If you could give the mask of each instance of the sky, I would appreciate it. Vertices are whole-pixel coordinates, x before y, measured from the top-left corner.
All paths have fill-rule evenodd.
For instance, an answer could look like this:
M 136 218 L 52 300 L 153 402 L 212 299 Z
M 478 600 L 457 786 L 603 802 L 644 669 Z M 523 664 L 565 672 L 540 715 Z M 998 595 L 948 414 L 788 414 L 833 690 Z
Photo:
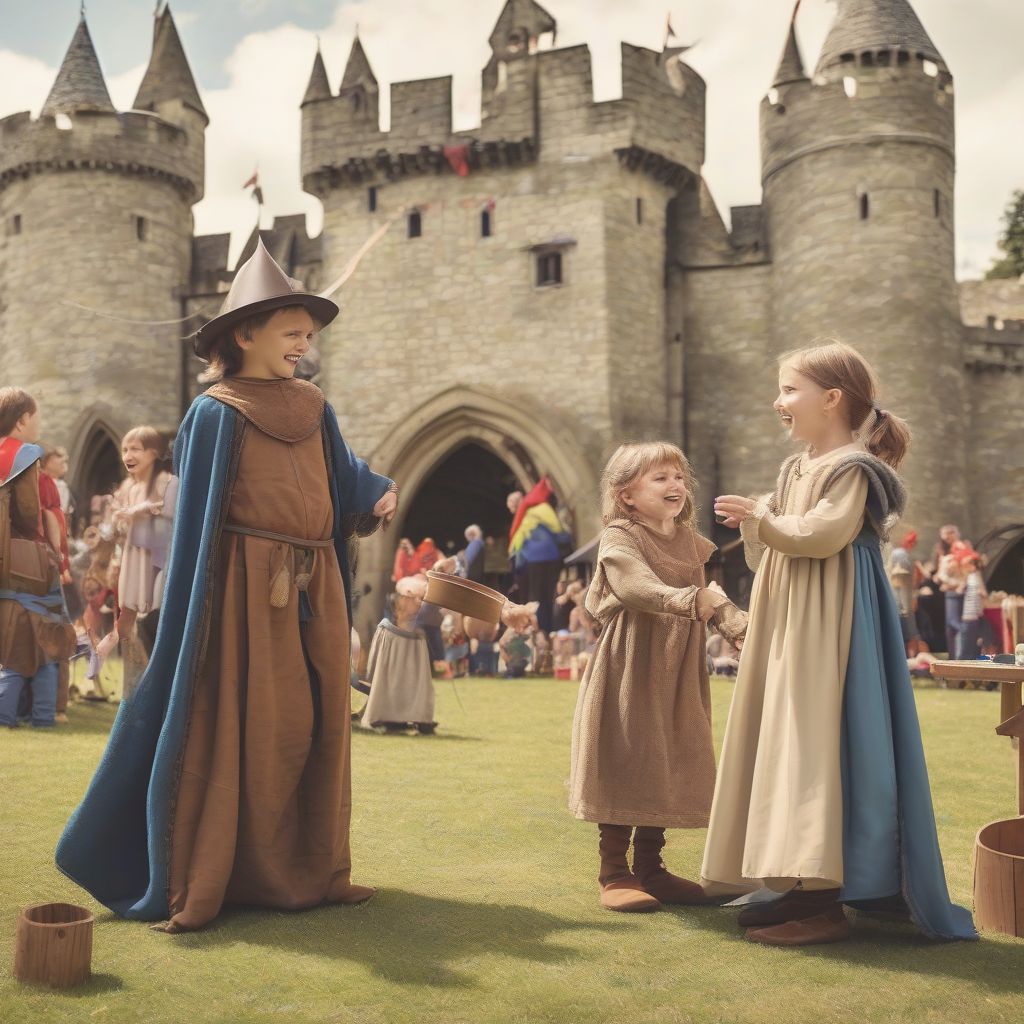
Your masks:
M 300 106 L 319 38 L 332 86 L 336 91 L 356 26 L 382 89 L 382 114 L 387 121 L 387 83 L 453 74 L 455 130 L 479 125 L 480 70 L 489 58 L 487 39 L 505 0 L 172 0 L 171 8 L 211 121 L 207 134 L 206 196 L 194 209 L 197 233 L 232 232 L 234 259 L 254 223 L 253 201 L 242 187 L 258 163 L 265 200 L 263 227 L 276 215 L 305 212 L 310 234 L 319 233 L 322 216 L 320 202 L 302 192 L 299 177 Z M 596 100 L 620 96 L 619 41 L 661 49 L 667 13 L 681 43 L 694 44 L 684 58 L 707 80 L 707 161 L 703 170 L 720 209 L 760 202 L 758 105 L 769 85 L 785 40 L 793 0 L 544 0 L 558 24 L 557 46 L 590 45 Z M 1024 68 L 1018 41 L 1024 37 L 1024 2 L 1013 0 L 914 0 L 914 8 L 955 76 L 957 112 L 957 274 L 961 279 L 981 276 L 995 256 L 1002 212 L 1013 188 L 1024 188 Z M 37 116 L 78 22 L 80 0 L 0 0 L 0 116 L 27 109 Z M 155 0 L 87 0 L 89 28 L 116 107 L 129 109 L 149 58 Z M 835 11 L 834 0 L 803 0 L 796 25 L 806 66 L 812 68 Z

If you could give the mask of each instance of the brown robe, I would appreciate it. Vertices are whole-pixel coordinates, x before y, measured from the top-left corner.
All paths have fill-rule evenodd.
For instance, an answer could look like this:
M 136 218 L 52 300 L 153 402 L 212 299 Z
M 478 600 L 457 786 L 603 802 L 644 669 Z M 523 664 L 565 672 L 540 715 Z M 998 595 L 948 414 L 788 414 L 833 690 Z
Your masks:
M 200 927 L 216 917 L 223 903 L 294 909 L 329 901 L 351 902 L 356 891 L 350 882 L 350 751 L 349 634 L 343 581 L 333 544 L 312 549 L 226 530 L 221 535 L 209 638 L 195 686 L 171 835 L 169 898 L 172 930 Z M 259 381 L 232 377 L 211 389 L 209 394 L 237 408 L 248 420 L 226 519 L 229 524 L 315 541 L 332 537 L 333 510 L 321 428 L 324 400 L 317 388 L 299 380 Z M 285 608 L 271 605 L 271 583 L 283 564 L 291 570 Z M 295 576 L 311 572 L 307 593 L 314 617 L 300 627 L 300 596 Z
M 666 538 L 641 524 L 617 519 L 602 534 L 595 575 L 587 594 L 586 610 L 602 624 L 601 636 L 581 683 L 573 730 L 569 807 L 577 818 L 598 823 L 663 827 L 702 827 L 707 825 L 715 781 L 710 694 L 705 651 L 706 630 L 696 616 L 696 591 L 705 585 L 704 565 L 716 547 L 687 526 L 679 526 L 673 539 Z
M 0 598 L 0 665 L 29 679 L 48 663 L 68 658 L 74 653 L 76 642 L 74 628 L 68 622 L 52 622 L 28 611 L 16 600 Z M 21 473 L 11 484 L 10 507 L 12 538 L 43 541 L 40 522 L 39 467 L 37 463 Z M 6 587 L 9 581 L 0 579 L 0 587 Z

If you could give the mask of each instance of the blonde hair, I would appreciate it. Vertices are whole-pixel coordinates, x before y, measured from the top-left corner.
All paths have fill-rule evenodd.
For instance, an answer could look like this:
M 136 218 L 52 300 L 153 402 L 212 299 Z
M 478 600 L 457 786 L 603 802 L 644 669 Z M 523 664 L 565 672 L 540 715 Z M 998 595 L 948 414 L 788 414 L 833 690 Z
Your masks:
M 633 442 L 622 444 L 611 456 L 603 471 L 601 481 L 602 505 L 602 521 L 606 526 L 615 519 L 632 518 L 633 512 L 621 499 L 621 492 L 654 468 L 664 465 L 673 465 L 683 472 L 687 495 L 682 510 L 674 519 L 677 524 L 695 526 L 697 513 L 695 501 L 695 479 L 690 465 L 683 451 L 677 446 L 669 442 L 660 441 L 656 442 Z
M 122 448 L 132 442 L 138 442 L 144 449 L 154 451 L 156 455 L 147 489 L 147 498 L 152 497 L 158 476 L 160 472 L 169 470 L 169 458 L 168 443 L 166 437 L 154 427 L 146 425 L 141 425 L 129 430 L 122 438 Z
M 866 450 L 895 469 L 899 469 L 911 442 L 911 435 L 906 421 L 892 413 L 879 407 L 877 400 L 878 388 L 877 377 L 867 360 L 854 348 L 834 339 L 823 339 L 820 343 L 785 353 L 779 359 L 779 367 L 788 366 L 825 390 L 837 389 L 842 392 L 845 410 L 851 430 L 863 430 Z M 874 418 L 867 424 L 869 415 Z

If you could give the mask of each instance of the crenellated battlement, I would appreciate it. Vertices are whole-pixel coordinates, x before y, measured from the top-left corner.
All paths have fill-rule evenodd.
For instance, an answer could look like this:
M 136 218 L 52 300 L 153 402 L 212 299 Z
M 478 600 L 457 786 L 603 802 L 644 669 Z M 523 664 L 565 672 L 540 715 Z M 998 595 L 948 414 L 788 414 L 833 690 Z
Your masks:
M 204 139 L 201 131 L 194 135 L 156 114 L 143 111 L 113 112 L 78 112 L 34 119 L 25 110 L 0 119 L 0 191 L 12 180 L 51 170 L 97 169 L 126 174 L 163 178 L 171 183 L 191 204 L 201 199 L 203 188 Z
M 527 162 L 616 153 L 634 169 L 655 173 L 663 180 L 697 176 L 704 158 L 705 82 L 695 71 L 679 61 L 672 50 L 664 53 L 622 44 L 622 98 L 594 102 L 591 55 L 587 45 L 537 51 L 513 61 L 492 60 L 482 72 L 481 126 L 470 130 L 452 131 L 451 77 L 391 84 L 391 125 L 389 131 L 380 131 L 375 93 L 351 83 L 336 95 L 323 88 L 323 72 L 317 65 L 302 110 L 302 171 L 305 190 L 322 197 L 329 188 L 420 173 L 443 172 L 448 166 L 444 147 L 464 146 L 469 169 Z
M 760 125 L 763 182 L 788 163 L 808 153 L 849 144 L 896 140 L 945 149 L 952 161 L 954 148 L 954 112 L 952 75 L 920 57 L 890 65 L 850 60 L 813 79 L 805 78 L 772 88 L 761 102 Z
M 977 373 L 987 372 L 1002 373 L 1024 373 L 1024 319 L 1000 319 L 989 315 L 984 326 L 968 326 L 964 328 L 965 352 L 965 367 Z

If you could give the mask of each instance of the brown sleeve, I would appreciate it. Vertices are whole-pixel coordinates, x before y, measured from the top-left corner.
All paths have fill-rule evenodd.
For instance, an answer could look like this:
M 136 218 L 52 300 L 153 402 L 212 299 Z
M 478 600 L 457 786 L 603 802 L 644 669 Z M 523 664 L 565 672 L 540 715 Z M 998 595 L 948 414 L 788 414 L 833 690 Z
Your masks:
M 658 614 L 675 614 L 692 619 L 697 618 L 695 605 L 698 587 L 674 588 L 663 583 L 652 570 L 631 539 L 622 531 L 615 530 L 616 537 L 608 537 L 599 556 L 609 587 L 622 604 L 634 610 Z

